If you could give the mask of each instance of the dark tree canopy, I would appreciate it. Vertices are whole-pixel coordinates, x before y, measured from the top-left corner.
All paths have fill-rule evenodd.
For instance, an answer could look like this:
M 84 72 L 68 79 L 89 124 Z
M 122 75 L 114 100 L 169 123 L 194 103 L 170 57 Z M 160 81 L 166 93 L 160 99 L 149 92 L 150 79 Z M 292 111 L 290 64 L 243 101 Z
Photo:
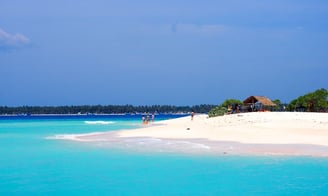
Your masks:
M 219 106 L 224 107 L 226 107 L 236 105 L 237 104 L 238 105 L 242 105 L 243 103 L 243 102 L 237 99 L 227 99 Z
M 94 105 L 72 106 L 26 106 L 14 107 L 0 106 L 0 114 L 4 115 L 5 114 L 13 115 L 18 114 L 89 114 L 87 113 L 96 114 L 110 114 L 133 113 L 151 113 L 155 112 L 160 113 L 187 113 L 193 111 L 197 113 L 208 113 L 216 105 L 210 105 L 202 104 L 204 105 L 186 106 L 160 105 L 143 106 L 123 105 L 105 105 L 107 106 L 99 105 Z
M 322 88 L 321 89 L 311 92 L 299 97 L 296 99 L 292 100 L 288 106 L 288 110 L 293 111 L 299 111 L 318 112 L 323 112 L 327 111 L 328 107 L 328 102 L 327 100 L 328 96 L 328 92 L 326 89 Z

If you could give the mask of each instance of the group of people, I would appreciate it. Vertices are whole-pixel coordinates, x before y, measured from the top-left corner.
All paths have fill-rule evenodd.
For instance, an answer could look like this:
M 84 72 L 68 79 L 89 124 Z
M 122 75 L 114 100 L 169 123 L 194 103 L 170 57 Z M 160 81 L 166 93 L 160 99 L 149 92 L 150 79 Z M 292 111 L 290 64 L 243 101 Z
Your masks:
M 238 104 L 234 104 L 232 105 L 228 105 L 227 110 L 228 110 L 228 114 L 232 114 L 241 112 L 242 110 L 242 106 Z
M 154 122 L 155 118 L 155 114 L 153 113 L 152 112 L 151 117 L 148 113 L 147 115 L 142 115 L 142 123 L 145 124 L 149 124 L 150 122 Z M 193 121 L 195 113 L 194 112 L 193 110 L 190 114 L 191 114 L 191 120 Z
M 145 124 L 149 124 L 150 122 L 154 122 L 155 116 L 154 112 L 153 114 L 152 112 L 151 118 L 150 120 L 150 116 L 148 113 L 145 117 L 143 114 L 142 119 L 142 123 Z

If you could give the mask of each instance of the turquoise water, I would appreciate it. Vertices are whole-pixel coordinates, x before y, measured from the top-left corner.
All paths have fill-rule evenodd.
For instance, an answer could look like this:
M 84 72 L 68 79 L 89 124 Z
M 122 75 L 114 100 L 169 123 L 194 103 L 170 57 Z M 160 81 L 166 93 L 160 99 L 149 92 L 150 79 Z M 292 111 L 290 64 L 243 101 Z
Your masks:
M 328 158 L 265 156 L 260 157 L 242 156 L 206 156 L 171 153 L 132 152 L 95 145 L 89 143 L 61 140 L 53 140 L 45 138 L 58 134 L 71 134 L 123 129 L 136 127 L 141 123 L 135 118 L 116 118 L 112 117 L 101 119 L 76 119 L 72 118 L 50 119 L 14 119 L 0 120 L 0 195 L 151 195 L 328 195 Z M 102 121 L 102 124 L 95 124 L 85 121 Z

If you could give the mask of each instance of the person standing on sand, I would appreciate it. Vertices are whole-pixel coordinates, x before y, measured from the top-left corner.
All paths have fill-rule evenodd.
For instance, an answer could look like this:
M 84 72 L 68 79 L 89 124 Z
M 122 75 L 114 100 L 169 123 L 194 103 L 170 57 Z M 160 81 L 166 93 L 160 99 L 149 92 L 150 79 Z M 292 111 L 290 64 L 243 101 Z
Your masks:
M 191 120 L 193 120 L 194 116 L 194 111 L 192 111 L 191 114 Z
M 150 121 L 150 117 L 148 113 L 146 119 L 147 125 Z

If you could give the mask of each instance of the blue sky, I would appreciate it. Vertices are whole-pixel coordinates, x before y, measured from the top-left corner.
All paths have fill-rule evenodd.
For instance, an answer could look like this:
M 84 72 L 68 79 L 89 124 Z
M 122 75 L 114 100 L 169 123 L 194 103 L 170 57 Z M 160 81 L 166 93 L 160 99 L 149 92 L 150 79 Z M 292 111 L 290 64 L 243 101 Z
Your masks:
M 0 1 L 0 105 L 14 106 L 29 105 L 131 104 L 136 105 L 169 104 L 178 105 L 219 104 L 227 98 L 244 99 L 251 95 L 263 95 L 286 102 L 306 93 L 321 88 L 328 88 L 328 1 L 324 0 L 269 0 L 194 1 L 175 0 L 159 1 L 141 0 L 137 1 L 127 0 L 114 1 L 106 0 L 81 1 L 63 0 L 50 1 L 38 0 L 21 1 L 17 0 Z

